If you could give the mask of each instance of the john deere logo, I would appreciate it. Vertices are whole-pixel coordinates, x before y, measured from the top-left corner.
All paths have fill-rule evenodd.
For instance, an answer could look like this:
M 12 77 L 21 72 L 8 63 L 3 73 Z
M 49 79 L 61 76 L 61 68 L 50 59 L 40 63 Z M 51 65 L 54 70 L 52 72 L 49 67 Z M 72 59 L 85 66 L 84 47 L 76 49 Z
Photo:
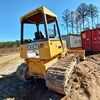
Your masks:
M 38 49 L 39 48 L 39 44 L 34 44 L 30 45 L 27 45 L 26 47 L 28 50 L 33 49 Z

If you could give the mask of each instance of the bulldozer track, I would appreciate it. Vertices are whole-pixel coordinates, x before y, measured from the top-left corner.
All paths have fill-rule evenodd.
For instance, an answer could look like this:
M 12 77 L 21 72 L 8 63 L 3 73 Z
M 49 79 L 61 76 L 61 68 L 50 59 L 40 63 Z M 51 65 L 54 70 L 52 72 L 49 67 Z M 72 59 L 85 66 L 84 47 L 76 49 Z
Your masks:
M 46 77 L 46 86 L 50 89 L 56 92 L 63 94 L 67 94 L 70 90 L 67 86 L 67 84 L 72 72 L 74 69 L 74 68 L 78 61 L 78 55 L 72 54 L 70 54 L 65 57 L 60 59 L 47 70 Z

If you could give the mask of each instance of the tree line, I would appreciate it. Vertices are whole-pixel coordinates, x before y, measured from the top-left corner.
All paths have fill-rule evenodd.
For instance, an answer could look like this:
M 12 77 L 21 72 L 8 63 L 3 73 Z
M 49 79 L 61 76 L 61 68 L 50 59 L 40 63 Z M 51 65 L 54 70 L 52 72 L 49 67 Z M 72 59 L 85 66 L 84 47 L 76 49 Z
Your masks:
M 19 47 L 20 43 L 20 41 L 18 40 L 14 41 L 10 41 L 4 42 L 0 42 L 0 48 L 10 48 L 15 47 Z
M 70 33 L 74 34 L 75 33 L 80 33 L 82 31 L 90 29 L 93 29 L 97 27 L 100 27 L 99 18 L 99 11 L 97 7 L 95 5 L 91 4 L 87 5 L 86 3 L 83 3 L 79 5 L 75 11 L 71 11 L 68 9 L 67 9 L 63 12 L 63 16 L 62 16 L 64 23 L 65 24 L 62 24 L 65 28 L 67 30 L 67 34 Z

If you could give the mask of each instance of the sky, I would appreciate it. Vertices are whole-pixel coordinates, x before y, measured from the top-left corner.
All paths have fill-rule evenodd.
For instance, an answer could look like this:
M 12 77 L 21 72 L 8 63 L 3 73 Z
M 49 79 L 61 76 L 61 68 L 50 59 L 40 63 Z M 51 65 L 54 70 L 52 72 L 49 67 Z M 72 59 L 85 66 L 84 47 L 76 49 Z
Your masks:
M 58 16 L 58 20 L 60 28 L 61 33 L 64 34 L 66 33 L 66 29 L 65 31 L 64 28 L 61 24 L 63 24 L 63 20 L 62 17 L 64 10 L 68 9 L 73 11 L 82 3 L 91 4 L 91 3 L 98 7 L 100 10 L 100 0 L 0 0 L 0 42 L 3 41 L 11 41 L 20 40 L 20 17 L 33 10 L 39 7 L 44 6 L 53 12 Z

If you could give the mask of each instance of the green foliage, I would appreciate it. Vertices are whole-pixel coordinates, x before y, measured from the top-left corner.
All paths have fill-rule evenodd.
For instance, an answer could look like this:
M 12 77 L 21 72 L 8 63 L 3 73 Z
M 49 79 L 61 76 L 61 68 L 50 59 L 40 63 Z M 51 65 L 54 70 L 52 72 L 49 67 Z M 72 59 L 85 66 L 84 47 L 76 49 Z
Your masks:
M 18 40 L 14 41 L 10 41 L 4 42 L 0 42 L 0 48 L 10 48 L 15 47 L 19 47 L 20 43 L 20 41 Z

